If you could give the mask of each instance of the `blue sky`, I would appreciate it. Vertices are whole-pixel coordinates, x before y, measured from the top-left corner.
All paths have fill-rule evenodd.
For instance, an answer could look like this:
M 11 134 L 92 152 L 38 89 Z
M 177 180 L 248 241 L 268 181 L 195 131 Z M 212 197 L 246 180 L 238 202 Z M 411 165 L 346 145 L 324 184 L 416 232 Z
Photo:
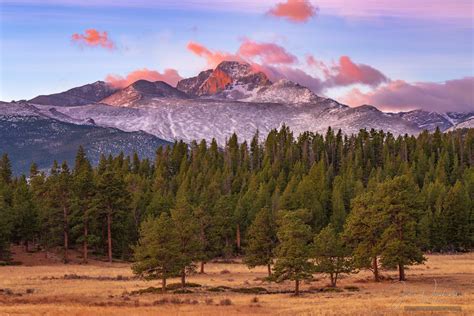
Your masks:
M 442 13 L 432 12 L 420 18 L 415 11 L 401 14 L 399 8 L 378 13 L 372 8 L 366 8 L 371 14 L 345 12 L 316 1 L 311 4 L 320 9 L 317 15 L 302 23 L 298 23 L 265 14 L 280 1 L 263 1 L 254 7 L 249 2 L 227 1 L 223 4 L 215 1 L 184 1 L 178 5 L 168 0 L 158 4 L 147 1 L 118 1 L 119 5 L 103 0 L 94 6 L 82 1 L 10 1 L 0 0 L 1 18 L 0 100 L 27 99 L 40 94 L 47 94 L 103 79 L 109 74 L 127 75 L 131 71 L 145 67 L 161 72 L 167 68 L 176 69 L 182 77 L 192 76 L 206 68 L 206 61 L 185 48 L 189 41 L 197 42 L 211 50 L 235 53 L 245 38 L 264 43 L 275 43 L 299 58 L 292 66 L 311 73 L 304 61 L 309 54 L 328 64 L 335 62 L 342 56 L 349 56 L 354 63 L 368 65 L 378 70 L 391 80 L 402 80 L 408 83 L 429 82 L 437 83 L 474 76 L 474 31 L 471 2 L 471 14 L 459 13 L 471 1 L 458 0 L 460 10 L 454 6 L 445 17 Z M 71 39 L 72 34 L 81 33 L 90 28 L 106 31 L 117 48 L 113 50 L 77 45 Z M 354 88 L 364 93 L 378 87 L 354 84 L 350 86 L 336 87 L 319 92 L 337 98 Z

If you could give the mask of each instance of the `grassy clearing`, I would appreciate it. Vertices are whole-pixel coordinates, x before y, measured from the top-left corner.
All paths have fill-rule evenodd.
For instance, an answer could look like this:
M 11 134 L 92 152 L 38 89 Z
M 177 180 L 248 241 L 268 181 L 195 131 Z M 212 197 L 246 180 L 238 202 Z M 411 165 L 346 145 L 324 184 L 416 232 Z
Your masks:
M 372 282 L 370 273 L 364 272 L 341 279 L 337 291 L 328 287 L 329 280 L 319 274 L 317 280 L 302 284 L 303 295 L 295 298 L 289 293 L 294 285 L 290 282 L 276 284 L 265 281 L 266 268 L 250 269 L 239 263 L 211 263 L 206 266 L 206 274 L 195 274 L 189 277 L 187 290 L 192 293 L 173 294 L 181 289 L 178 279 L 169 280 L 169 293 L 161 294 L 161 282 L 139 280 L 134 277 L 127 263 L 81 265 L 77 264 L 65 265 L 11 266 L 0 267 L 0 315 L 16 314 L 39 315 L 162 315 L 321 315 L 365 315 L 369 314 L 390 315 L 414 315 L 405 311 L 405 307 L 416 306 L 438 307 L 461 306 L 462 312 L 452 312 L 453 316 L 474 314 L 474 253 L 459 255 L 429 255 L 426 265 L 413 267 L 407 271 L 408 282 L 402 283 L 395 281 L 396 271 L 384 272 L 385 280 L 379 283 Z M 449 311 L 444 311 L 435 315 L 449 315 Z M 431 315 L 426 312 L 419 312 L 423 315 Z M 221 274 L 224 269 L 230 273 Z

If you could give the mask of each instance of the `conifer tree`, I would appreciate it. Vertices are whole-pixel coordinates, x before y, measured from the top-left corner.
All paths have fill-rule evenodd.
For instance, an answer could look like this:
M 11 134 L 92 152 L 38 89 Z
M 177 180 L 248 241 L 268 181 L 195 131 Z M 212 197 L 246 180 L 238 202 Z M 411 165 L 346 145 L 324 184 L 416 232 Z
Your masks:
M 122 217 L 122 221 L 125 214 L 128 210 L 130 201 L 130 197 L 123 180 L 117 172 L 113 170 L 112 171 L 109 165 L 103 174 L 98 175 L 96 187 L 96 192 L 94 200 L 94 204 L 99 213 L 104 215 L 106 220 L 107 234 L 107 254 L 109 263 L 111 263 L 113 255 L 112 236 L 113 221 L 115 217 Z
M 202 249 L 201 248 L 199 227 L 199 223 L 194 216 L 193 211 L 186 199 L 185 194 L 186 194 L 185 189 L 181 189 L 180 195 L 175 207 L 171 212 L 171 217 L 174 223 L 179 247 L 180 258 L 179 263 L 181 270 L 181 282 L 183 289 L 186 285 L 186 274 L 195 270 L 195 263 L 200 257 Z
M 385 227 L 385 220 L 381 211 L 380 207 L 376 204 L 374 196 L 374 188 L 354 198 L 352 202 L 352 209 L 345 224 L 344 235 L 349 244 L 353 246 L 353 250 L 354 262 L 356 267 L 370 269 L 374 275 L 374 279 L 377 283 L 380 279 L 379 274 L 379 265 L 378 260 L 381 250 L 381 240 L 383 231 Z
M 82 235 L 80 240 L 82 240 L 83 260 L 84 264 L 88 262 L 89 240 L 90 239 L 89 232 L 89 223 L 92 206 L 92 201 L 95 191 L 92 167 L 86 156 L 84 148 L 80 146 L 76 155 L 75 162 L 75 166 L 73 172 L 73 198 L 72 202 L 74 205 L 76 212 L 76 216 L 79 220 L 75 227 L 82 229 Z M 102 156 L 101 159 L 102 165 L 106 158 Z M 98 169 L 100 169 L 101 165 L 99 164 Z
M 247 238 L 248 242 L 245 251 L 244 263 L 251 268 L 258 266 L 267 266 L 268 270 L 268 275 L 271 276 L 271 265 L 273 264 L 274 252 L 277 243 L 276 228 L 276 221 L 270 208 L 264 206 L 257 214 L 248 231 Z
M 180 262 L 181 256 L 179 243 L 176 229 L 173 221 L 167 213 L 162 213 L 159 218 L 147 218 L 142 224 L 140 232 L 140 241 L 134 249 L 134 263 L 132 267 L 133 272 L 138 275 L 147 279 L 162 279 L 162 291 L 166 293 L 166 282 L 168 278 L 173 277 L 180 273 L 181 267 Z
M 389 267 L 394 267 L 398 266 L 400 282 L 406 280 L 405 271 L 405 267 L 408 265 L 424 263 L 425 259 L 419 245 L 416 233 L 416 224 L 420 217 L 420 205 L 418 187 L 409 176 L 403 175 L 387 181 L 381 184 L 378 189 L 376 202 L 380 204 L 386 222 L 386 226 L 383 232 L 381 242 L 381 261 L 384 266 Z
M 340 274 L 347 274 L 355 272 L 354 262 L 351 256 L 351 249 L 345 245 L 341 236 L 330 224 L 322 230 L 319 234 L 314 237 L 313 252 L 313 256 L 315 260 L 315 271 L 321 273 L 329 274 L 332 287 L 336 287 L 338 278 Z
M 273 277 L 277 282 L 288 280 L 295 281 L 295 295 L 299 295 L 300 291 L 300 281 L 311 279 L 314 266 L 310 261 L 310 256 L 311 248 L 310 243 L 312 238 L 311 227 L 307 225 L 305 219 L 311 218 L 307 210 L 299 210 L 297 211 L 283 211 L 279 223 L 277 234 L 279 244 L 276 249 L 276 262 L 274 266 Z
M 12 213 L 14 214 L 14 235 L 18 241 L 22 241 L 27 252 L 29 251 L 29 244 L 36 238 L 38 231 L 38 217 L 37 210 L 35 205 L 25 177 L 23 175 L 16 184 L 16 187 L 13 193 Z

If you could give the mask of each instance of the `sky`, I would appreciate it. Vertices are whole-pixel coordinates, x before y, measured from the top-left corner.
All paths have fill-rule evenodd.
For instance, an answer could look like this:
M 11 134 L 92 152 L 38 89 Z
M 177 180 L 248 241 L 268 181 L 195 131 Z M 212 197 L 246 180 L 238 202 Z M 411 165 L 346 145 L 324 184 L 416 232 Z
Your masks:
M 437 111 L 474 111 L 474 0 L 397 0 L 257 0 L 179 0 L 128 0 L 0 0 L 0 100 L 6 101 L 32 98 L 37 95 L 54 93 L 99 80 L 105 80 L 113 86 L 122 87 L 138 79 L 163 80 L 174 86 L 179 79 L 197 75 L 200 71 L 216 66 L 221 60 L 237 60 L 250 63 L 259 71 L 263 71 L 272 80 L 289 79 L 308 87 L 319 95 L 330 97 L 352 106 L 370 104 L 386 111 L 398 111 L 418 108 Z

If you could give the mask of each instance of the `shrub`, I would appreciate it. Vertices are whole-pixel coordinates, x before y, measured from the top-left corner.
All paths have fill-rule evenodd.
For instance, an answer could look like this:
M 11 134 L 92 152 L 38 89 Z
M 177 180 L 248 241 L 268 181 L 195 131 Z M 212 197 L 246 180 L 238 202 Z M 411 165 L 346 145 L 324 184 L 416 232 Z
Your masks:
M 336 293 L 343 292 L 343 290 L 339 288 L 335 287 L 329 287 L 325 288 L 323 288 L 322 287 L 321 292 L 333 293 Z
M 268 293 L 267 289 L 262 287 L 252 287 L 248 288 L 237 288 L 231 289 L 231 291 L 239 293 L 250 294 L 264 294 Z
M 167 290 L 177 290 L 182 288 L 182 287 L 181 283 L 171 283 L 166 286 Z M 196 283 L 190 283 L 186 283 L 186 287 L 192 288 L 201 287 L 201 285 Z
M 229 270 L 225 269 L 221 271 L 220 274 L 230 274 L 231 272 Z
M 254 297 L 251 299 L 251 303 L 258 303 L 259 301 L 258 297 Z
M 206 298 L 205 300 L 205 304 L 210 305 L 212 305 L 214 302 L 212 298 Z
M 230 299 L 226 298 L 227 299 L 223 299 L 220 301 L 220 305 L 225 306 L 227 306 L 232 305 L 232 301 Z
M 172 292 L 175 294 L 187 294 L 194 293 L 194 292 L 188 289 L 179 289 Z
M 360 289 L 356 286 L 346 286 L 343 288 L 349 291 L 354 292 L 360 291 Z

